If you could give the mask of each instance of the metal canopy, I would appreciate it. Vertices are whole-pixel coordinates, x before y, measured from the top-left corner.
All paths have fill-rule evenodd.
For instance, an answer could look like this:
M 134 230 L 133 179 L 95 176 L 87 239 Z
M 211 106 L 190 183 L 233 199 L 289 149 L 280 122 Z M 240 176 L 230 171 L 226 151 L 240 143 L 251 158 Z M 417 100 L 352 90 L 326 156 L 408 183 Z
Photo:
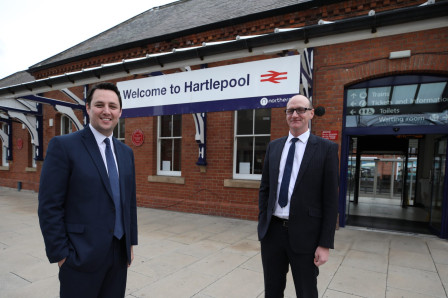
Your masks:
M 3 145 L 7 151 L 6 160 L 13 160 L 11 147 L 12 143 L 12 120 L 15 119 L 24 125 L 30 133 L 31 138 L 31 142 L 34 146 L 36 160 L 43 160 L 42 143 L 43 145 L 43 113 L 42 104 L 47 104 L 52 105 L 54 109 L 67 116 L 74 124 L 78 130 L 82 129 L 84 125 L 80 123 L 74 112 L 75 109 L 82 110 L 85 115 L 85 106 L 83 101 L 76 97 L 73 93 L 68 90 L 60 90 L 77 103 L 72 103 L 36 95 L 27 95 L 17 98 L 0 98 L 0 111 L 5 112 L 0 114 L 0 123 L 6 123 L 6 132 L 2 132 L 0 135 Z

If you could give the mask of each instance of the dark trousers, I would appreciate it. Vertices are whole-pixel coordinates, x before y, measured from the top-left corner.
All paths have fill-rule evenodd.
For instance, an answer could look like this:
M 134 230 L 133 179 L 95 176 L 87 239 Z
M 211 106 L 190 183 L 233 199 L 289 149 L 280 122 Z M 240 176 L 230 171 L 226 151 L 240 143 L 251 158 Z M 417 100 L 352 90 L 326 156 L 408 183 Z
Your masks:
M 319 269 L 314 264 L 314 254 L 298 254 L 292 251 L 289 240 L 288 228 L 284 226 L 280 220 L 272 218 L 267 234 L 261 242 L 261 254 L 264 274 L 265 294 L 265 298 L 279 298 L 284 297 L 284 292 L 286 285 L 286 278 L 290 265 L 296 291 L 296 296 L 302 298 L 311 298 L 318 297 L 317 284 L 317 277 L 319 273 Z
M 122 298 L 125 296 L 127 273 L 127 262 L 125 242 L 124 237 L 120 241 L 114 237 L 104 265 L 97 272 L 80 272 L 64 263 L 61 267 L 59 272 L 60 288 L 60 298 L 97 298 L 101 297 L 108 298 Z

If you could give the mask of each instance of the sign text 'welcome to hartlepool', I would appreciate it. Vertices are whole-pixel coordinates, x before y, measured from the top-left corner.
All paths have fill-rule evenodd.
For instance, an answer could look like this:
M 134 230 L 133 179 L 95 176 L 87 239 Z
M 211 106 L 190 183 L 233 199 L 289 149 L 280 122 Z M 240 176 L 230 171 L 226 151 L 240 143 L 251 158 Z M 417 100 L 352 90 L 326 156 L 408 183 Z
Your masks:
M 158 115 L 166 113 L 189 113 L 228 110 L 243 108 L 268 108 L 272 105 L 285 105 L 288 96 L 299 93 L 300 75 L 300 55 L 222 66 L 158 76 L 120 82 L 116 83 L 122 95 L 124 114 L 128 113 L 127 117 L 146 115 Z

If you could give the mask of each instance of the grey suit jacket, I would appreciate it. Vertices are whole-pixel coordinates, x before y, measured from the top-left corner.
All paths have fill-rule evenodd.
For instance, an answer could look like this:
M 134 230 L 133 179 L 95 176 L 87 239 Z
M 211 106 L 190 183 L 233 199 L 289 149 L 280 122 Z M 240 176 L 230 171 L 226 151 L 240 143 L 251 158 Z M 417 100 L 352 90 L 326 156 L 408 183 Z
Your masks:
M 336 225 L 338 205 L 338 172 L 339 168 L 338 145 L 330 141 L 311 134 L 307 144 L 291 198 L 288 231 L 293 250 L 298 253 L 313 253 L 318 246 L 334 248 L 334 237 Z M 282 137 L 271 142 L 267 147 L 259 193 L 258 237 L 261 241 L 266 235 L 274 211 L 277 193 L 279 169 L 281 156 L 287 137 Z

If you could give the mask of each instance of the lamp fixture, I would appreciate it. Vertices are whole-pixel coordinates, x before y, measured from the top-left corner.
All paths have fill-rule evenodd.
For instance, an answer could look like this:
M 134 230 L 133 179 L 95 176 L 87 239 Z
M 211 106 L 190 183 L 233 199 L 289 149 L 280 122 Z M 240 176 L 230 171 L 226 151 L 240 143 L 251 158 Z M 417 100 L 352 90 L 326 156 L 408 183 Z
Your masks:
M 411 56 L 411 51 L 409 50 L 404 50 L 402 51 L 390 52 L 389 57 L 389 59 L 393 59 L 408 58 Z

